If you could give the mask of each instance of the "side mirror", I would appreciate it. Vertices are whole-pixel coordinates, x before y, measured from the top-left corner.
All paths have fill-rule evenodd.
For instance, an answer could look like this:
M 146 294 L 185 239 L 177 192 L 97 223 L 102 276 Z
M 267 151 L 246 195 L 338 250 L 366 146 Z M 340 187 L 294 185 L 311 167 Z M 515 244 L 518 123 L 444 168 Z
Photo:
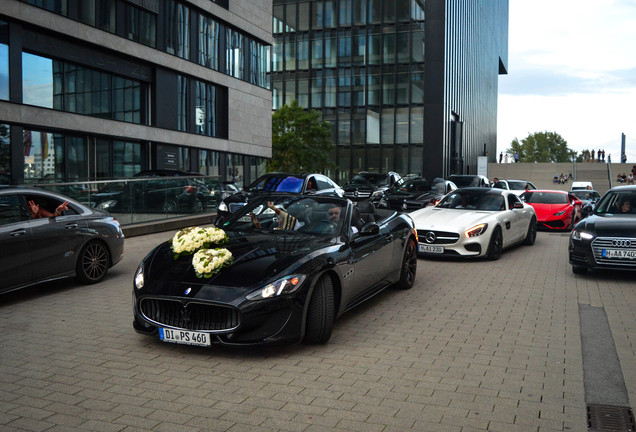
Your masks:
M 519 202 L 515 202 L 513 206 L 514 209 L 523 209 L 524 207 L 523 203 Z
M 365 236 L 375 235 L 379 234 L 380 230 L 378 224 L 374 222 L 371 222 L 364 224 L 360 231 L 360 235 Z

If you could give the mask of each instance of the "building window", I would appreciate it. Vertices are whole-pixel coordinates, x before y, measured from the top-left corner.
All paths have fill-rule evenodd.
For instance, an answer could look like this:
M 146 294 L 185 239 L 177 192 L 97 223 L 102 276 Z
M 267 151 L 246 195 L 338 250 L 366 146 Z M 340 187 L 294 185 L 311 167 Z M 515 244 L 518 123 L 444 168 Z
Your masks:
M 243 35 L 235 30 L 228 28 L 226 31 L 226 73 L 231 76 L 241 79 L 244 79 L 244 55 L 243 51 L 244 43 L 244 35 Z
M 10 183 L 11 163 L 10 130 L 9 125 L 5 124 L 0 124 L 0 185 L 5 185 Z
M 113 176 L 116 178 L 128 178 L 141 171 L 141 144 L 136 142 L 114 141 L 113 144 Z
M 155 47 L 156 45 L 156 15 L 143 9 L 138 8 L 127 3 L 126 8 L 127 23 L 126 37 L 131 40 L 141 43 L 148 46 Z
M 24 176 L 25 182 L 30 183 L 38 182 L 44 180 L 61 180 L 64 178 L 63 165 L 64 158 L 63 149 L 63 144 L 64 136 L 43 131 L 24 130 L 23 134 L 24 156 Z
M 187 78 L 183 76 L 179 75 L 178 77 L 177 90 L 177 131 L 187 131 L 188 120 L 187 109 L 188 104 L 187 103 Z
M 23 103 L 26 104 L 39 106 L 47 108 L 53 108 L 53 62 L 51 59 L 23 52 L 22 57 Z
M 217 136 L 216 91 L 216 87 L 209 84 L 197 81 L 196 84 L 196 130 L 197 134 L 211 136 Z
M 220 27 L 219 23 L 212 19 L 202 15 L 199 15 L 199 33 L 198 60 L 199 64 L 200 64 L 213 69 L 218 70 L 219 52 L 219 41 Z
M 203 150 L 199 150 L 199 172 L 204 175 L 220 177 L 220 153 L 215 151 Z
M 8 37 L 9 27 L 7 23 L 0 20 L 0 100 L 9 100 L 9 54 Z
M 84 23 L 112 33 L 116 33 L 116 0 L 83 0 L 77 4 L 79 8 L 78 15 L 79 20 Z
M 189 59 L 190 43 L 190 9 L 184 5 L 173 0 L 169 0 L 166 7 L 166 32 L 167 36 L 166 45 L 166 51 L 169 53 L 185 59 Z
M 26 2 L 31 4 L 45 9 L 58 14 L 67 15 L 67 0 L 26 0 Z

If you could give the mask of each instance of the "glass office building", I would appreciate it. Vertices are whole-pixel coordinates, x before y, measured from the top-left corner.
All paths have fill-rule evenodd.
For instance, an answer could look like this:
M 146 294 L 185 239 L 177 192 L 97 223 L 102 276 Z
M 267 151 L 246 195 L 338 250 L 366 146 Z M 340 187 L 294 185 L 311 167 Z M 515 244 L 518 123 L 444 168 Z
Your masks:
M 331 123 L 334 150 L 332 158 L 336 169 L 328 174 L 340 183 L 347 181 L 354 173 L 364 170 L 379 172 L 395 171 L 401 174 L 416 173 L 429 177 L 445 177 L 453 173 L 476 173 L 478 156 L 488 153 L 490 162 L 495 160 L 498 75 L 507 71 L 508 0 L 274 0 L 271 86 L 274 110 L 296 99 L 302 107 L 321 111 L 323 118 Z
M 270 51 L 273 40 L 271 30 L 271 12 L 248 0 L 3 0 L 0 12 L 0 183 L 39 183 L 47 181 L 77 181 L 129 177 L 143 169 L 174 169 L 198 172 L 244 183 L 264 172 L 265 162 L 271 155 L 271 93 L 269 79 Z

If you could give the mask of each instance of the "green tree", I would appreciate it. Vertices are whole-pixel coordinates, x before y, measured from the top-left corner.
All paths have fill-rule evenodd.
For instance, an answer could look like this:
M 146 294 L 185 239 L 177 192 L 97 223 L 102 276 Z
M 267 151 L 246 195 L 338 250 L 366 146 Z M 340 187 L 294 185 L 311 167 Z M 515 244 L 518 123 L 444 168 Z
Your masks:
M 518 153 L 520 162 L 571 162 L 577 156 L 577 152 L 568 148 L 567 143 L 557 132 L 536 132 L 523 139 L 520 141 L 516 138 L 511 142 L 511 146 L 506 152 L 511 154 Z
M 321 120 L 319 111 L 306 111 L 298 105 L 297 101 L 293 101 L 289 106 L 285 105 L 274 113 L 272 117 L 272 157 L 267 166 L 269 171 L 304 172 L 319 172 L 323 171 L 331 166 L 330 155 L 334 144 L 330 141 L 331 129 L 329 122 Z

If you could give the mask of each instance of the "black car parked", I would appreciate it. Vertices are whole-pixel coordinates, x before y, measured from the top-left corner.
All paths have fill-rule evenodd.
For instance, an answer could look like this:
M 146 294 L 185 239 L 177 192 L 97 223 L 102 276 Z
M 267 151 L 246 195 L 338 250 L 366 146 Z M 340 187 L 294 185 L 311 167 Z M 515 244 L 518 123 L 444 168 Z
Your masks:
M 569 261 L 572 267 L 572 271 L 577 274 L 586 273 L 588 269 L 607 269 L 636 270 L 636 186 L 617 186 L 605 193 L 594 209 L 591 215 L 580 221 L 574 228 L 570 236 L 569 247 Z
M 99 282 L 104 278 L 109 268 L 118 263 L 124 257 L 124 236 L 118 221 L 104 211 L 92 209 L 68 197 L 40 189 L 8 186 L 0 188 L 0 292 L 6 292 L 38 283 L 75 276 L 80 282 L 90 284 Z M 38 218 L 36 214 L 29 212 L 29 201 L 33 201 L 46 216 Z M 68 202 L 67 209 L 55 216 L 48 217 L 64 202 Z
M 378 207 L 402 211 L 411 211 L 435 204 L 445 195 L 449 192 L 458 188 L 451 181 L 440 178 L 435 178 L 431 183 L 422 177 L 416 177 L 408 180 L 401 184 L 397 184 L 387 190 L 379 201 Z
M 345 196 L 353 201 L 357 201 L 370 199 L 373 202 L 377 204 L 385 191 L 396 184 L 401 184 L 403 180 L 399 174 L 395 172 L 379 173 L 374 173 L 363 171 L 352 177 L 350 181 L 344 185 Z
M 226 257 L 230 251 L 234 262 L 208 277 L 197 277 L 195 266 L 196 254 L 175 258 L 170 241 L 158 245 L 143 259 L 135 275 L 133 286 L 133 326 L 136 331 L 167 342 L 206 346 L 213 344 L 240 346 L 292 343 L 325 343 L 330 339 L 335 319 L 386 288 L 408 289 L 413 286 L 417 267 L 417 243 L 413 222 L 407 214 L 377 208 L 372 221 L 362 220 L 358 207 L 348 200 L 337 197 L 291 194 L 273 194 L 256 197 L 236 212 L 222 228 L 230 239 L 216 252 Z M 279 224 L 283 211 L 286 219 L 292 215 L 298 221 L 284 229 Z M 266 205 L 271 201 L 275 208 Z
M 123 181 L 108 183 L 97 193 L 93 194 L 93 201 L 96 208 L 118 213 L 125 212 L 152 212 L 173 213 L 178 212 L 189 213 L 203 211 L 213 203 L 214 197 L 201 178 L 199 173 L 170 170 L 148 170 L 135 174 L 135 179 L 147 177 L 147 181 Z
M 311 194 L 344 197 L 344 192 L 342 188 L 326 176 L 318 173 L 293 174 L 276 172 L 272 172 L 263 175 L 250 184 L 243 187 L 241 191 L 222 200 L 217 209 L 217 215 L 214 222 L 217 226 L 229 218 L 231 214 L 246 205 L 249 200 L 256 196 L 273 192 L 282 193 Z

